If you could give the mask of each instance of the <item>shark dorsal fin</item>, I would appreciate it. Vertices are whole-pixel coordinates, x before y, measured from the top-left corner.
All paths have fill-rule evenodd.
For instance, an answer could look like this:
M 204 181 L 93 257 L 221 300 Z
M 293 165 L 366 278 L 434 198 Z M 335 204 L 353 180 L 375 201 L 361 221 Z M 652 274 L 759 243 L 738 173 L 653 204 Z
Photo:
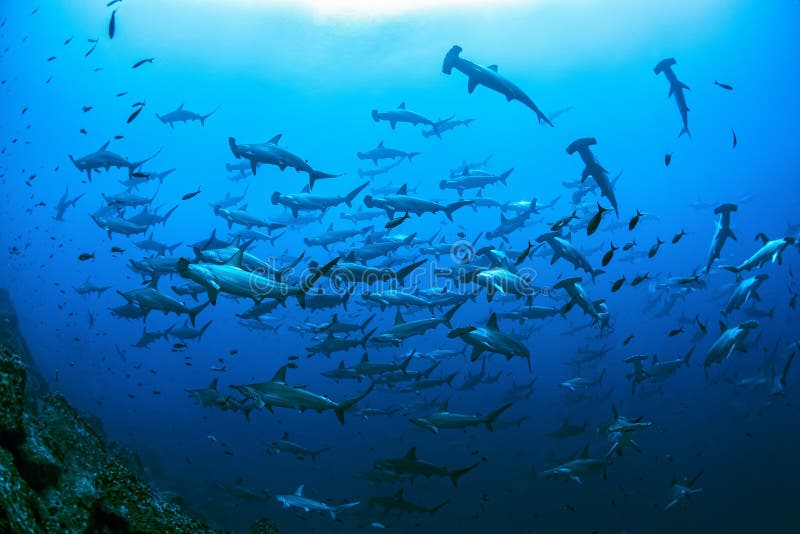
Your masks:
M 110 141 L 106 141 L 98 150 L 98 151 L 102 151 L 107 149 L 110 143 Z
M 448 407 L 449 401 L 445 401 L 441 403 L 440 406 L 439 410 L 442 412 L 444 412 L 448 411 L 449 408 Z
M 377 146 L 377 148 L 383 148 L 384 146 L 384 142 L 382 141 L 380 141 Z
M 588 450 L 589 448 L 588 443 L 583 449 L 580 454 L 580 458 L 585 459 L 587 459 L 589 456 Z
M 719 322 L 720 333 L 722 333 L 728 330 L 728 325 L 727 327 L 726 323 L 721 320 Z
M 398 190 L 396 194 L 399 195 L 407 195 L 407 184 L 403 184 Z
M 301 193 L 310 193 L 310 186 L 307 184 L 306 184 L 301 191 Z
M 365 363 L 369 361 L 368 358 L 368 354 L 365 352 L 362 356 L 361 360 L 360 361 L 361 363 Z
M 404 459 L 409 459 L 413 460 L 416 459 L 416 446 L 412 446 L 404 456 Z
M 393 498 L 396 500 L 402 500 L 403 498 L 403 488 L 400 488 L 393 496 Z
M 350 263 L 351 263 L 355 261 L 355 252 L 356 251 L 352 250 L 345 256 L 344 261 Z
M 401 324 L 405 324 L 406 322 L 402 316 L 401 312 L 399 310 L 396 312 L 394 324 L 397 325 Z
M 289 435 L 287 431 L 284 431 L 281 438 L 283 440 L 287 440 L 289 439 Z
M 294 493 L 294 495 L 298 496 L 302 496 L 304 486 L 302 483 L 296 490 Z
M 487 328 L 494 330 L 499 330 L 498 326 L 497 317 L 496 313 L 494 311 L 490 316 L 487 322 Z
M 267 144 L 271 144 L 276 145 L 278 144 L 282 136 L 282 134 L 278 134 L 276 135 L 267 141 Z
M 341 360 L 339 365 L 338 368 L 341 369 L 345 369 L 345 365 L 344 360 Z
M 476 197 L 483 198 L 482 191 L 480 188 L 479 191 L 477 193 Z
M 495 72 L 498 72 L 498 65 L 494 64 L 493 65 L 489 65 L 488 68 L 489 69 Z
M 399 109 L 405 110 L 406 108 L 406 104 L 407 103 L 403 102 L 398 106 L 398 110 Z
M 247 207 L 248 209 L 249 204 L 243 204 L 240 208 L 241 211 L 246 211 Z
M 566 416 L 563 422 L 563 427 L 565 428 L 569 426 L 568 423 L 568 419 Z
M 272 382 L 285 382 L 286 370 L 286 366 L 284 365 L 279 368 L 275 374 L 272 379 Z
M 217 389 L 218 379 L 219 378 L 214 378 L 211 382 L 209 386 L 209 390 L 210 389 L 216 390 Z
M 615 404 L 612 404 L 612 413 L 615 420 L 619 419 L 618 412 Z
M 653 363 L 656 364 L 658 363 L 658 356 L 654 354 L 653 357 Z
M 327 232 L 329 232 L 333 231 L 333 223 L 330 223 L 329 228 L 328 226 Z
M 501 213 L 500 216 L 501 224 L 503 224 L 507 222 L 508 220 L 505 216 L 505 215 Z
M 177 109 L 178 111 L 183 110 L 184 106 L 184 103 L 181 103 L 178 107 Z
M 225 262 L 226 265 L 231 265 L 242 269 L 242 263 L 244 251 L 244 248 L 240 248 L 232 257 Z

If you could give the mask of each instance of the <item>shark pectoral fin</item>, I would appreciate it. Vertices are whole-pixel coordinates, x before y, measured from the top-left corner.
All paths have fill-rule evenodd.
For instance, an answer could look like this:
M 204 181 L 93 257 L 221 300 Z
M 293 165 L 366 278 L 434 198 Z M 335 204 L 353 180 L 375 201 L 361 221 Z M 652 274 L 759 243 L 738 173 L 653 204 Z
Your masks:
M 476 361 L 484 351 L 484 349 L 480 347 L 476 346 L 473 349 L 472 353 L 470 358 L 472 362 Z
M 471 76 L 468 80 L 468 94 L 472 94 L 479 83 L 477 79 Z

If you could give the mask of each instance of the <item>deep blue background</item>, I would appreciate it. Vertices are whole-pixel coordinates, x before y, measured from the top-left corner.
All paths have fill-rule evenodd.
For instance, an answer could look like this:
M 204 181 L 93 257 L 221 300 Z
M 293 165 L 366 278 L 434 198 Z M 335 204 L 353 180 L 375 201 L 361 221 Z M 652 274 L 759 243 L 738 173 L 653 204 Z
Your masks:
M 141 451 L 159 486 L 176 490 L 211 522 L 238 531 L 265 514 L 289 531 L 353 529 L 360 521 L 345 513 L 341 525 L 315 514 L 302 521 L 278 505 L 237 502 L 214 484 L 244 476 L 247 486 L 287 493 L 303 482 L 310 496 L 356 501 L 394 492 L 351 477 L 376 459 L 397 456 L 416 443 L 420 457 L 455 468 L 470 463 L 473 448 L 489 460 L 453 490 L 447 480 L 419 480 L 405 489 L 407 498 L 432 505 L 448 497 L 452 502 L 433 518 L 385 519 L 387 525 L 430 531 L 456 527 L 466 531 L 776 531 L 796 530 L 797 431 L 797 369 L 790 374 L 787 398 L 770 402 L 764 392 L 737 392 L 720 377 L 753 374 L 761 362 L 761 348 L 797 340 L 798 316 L 787 304 L 797 286 L 788 273 L 799 268 L 797 250 L 787 250 L 783 266 L 766 266 L 771 278 L 760 290 L 764 307 L 778 306 L 774 320 L 762 322 L 760 348 L 734 356 L 706 380 L 699 364 L 717 332 L 716 321 L 735 276 L 713 270 L 709 290 L 691 295 L 666 319 L 647 315 L 648 283 L 611 294 L 609 285 L 622 274 L 687 275 L 705 259 L 715 220 L 712 211 L 689 208 L 691 202 L 734 202 L 751 195 L 732 218 L 738 241 L 726 244 L 721 264 L 739 262 L 756 250 L 755 233 L 780 236 L 797 220 L 798 2 L 657 2 L 645 9 L 633 1 L 514 4 L 494 9 L 458 7 L 385 18 L 323 16 L 301 9 L 259 6 L 254 3 L 124 1 L 117 14 L 117 36 L 109 41 L 106 31 L 110 10 L 101 2 L 2 2 L 2 49 L 2 247 L 22 249 L 3 265 L 2 283 L 10 288 L 29 343 L 41 369 L 75 405 L 102 418 L 109 436 Z M 621 412 L 655 421 L 654 429 L 640 434 L 644 455 L 626 454 L 609 469 L 607 481 L 589 478 L 583 484 L 536 480 L 529 475 L 580 449 L 587 440 L 555 441 L 544 436 L 567 416 L 574 424 L 588 418 L 592 430 L 610 415 L 610 402 L 567 407 L 556 384 L 573 376 L 562 363 L 588 342 L 598 346 L 595 330 L 562 336 L 571 326 L 585 323 L 578 311 L 546 325 L 528 339 L 538 380 L 535 394 L 508 414 L 530 417 L 520 429 L 428 434 L 400 418 L 364 420 L 351 415 L 342 427 L 330 413 L 256 412 L 249 424 L 239 415 L 195 407 L 182 388 L 201 387 L 218 375 L 221 386 L 269 378 L 289 354 L 302 354 L 310 343 L 285 328 L 309 316 L 290 300 L 280 334 L 248 332 L 232 316 L 249 305 L 226 300 L 201 314 L 197 322 L 214 321 L 204 340 L 177 354 L 163 341 L 144 351 L 132 348 L 142 324 L 115 319 L 106 310 L 124 301 L 111 290 L 99 298 L 77 296 L 70 287 L 87 279 L 125 291 L 140 284 L 125 262 L 141 255 L 122 235 L 110 240 L 86 215 L 102 204 L 100 193 L 118 192 L 124 171 L 97 175 L 90 185 L 66 157 L 85 155 L 120 133 L 110 148 L 137 160 L 165 147 L 147 170 L 177 168 L 160 189 L 155 205 L 181 205 L 167 226 L 155 228 L 158 240 L 192 242 L 225 228 L 206 203 L 248 189 L 249 211 L 268 218 L 283 212 L 267 200 L 273 191 L 299 192 L 306 175 L 263 167 L 257 176 L 235 184 L 225 179 L 224 163 L 232 160 L 226 139 L 257 143 L 283 132 L 283 143 L 323 170 L 347 175 L 319 184 L 314 192 L 342 194 L 359 184 L 357 153 L 378 143 L 423 153 L 375 183 L 420 184 L 419 195 L 454 200 L 455 192 L 438 190 L 438 183 L 458 162 L 492 156 L 491 170 L 515 169 L 506 188 L 491 185 L 483 194 L 499 200 L 562 199 L 543 219 L 549 222 L 573 210 L 561 182 L 579 177 L 581 163 L 563 150 L 576 137 L 596 136 L 595 153 L 612 175 L 624 170 L 617 192 L 623 222 L 640 209 L 659 218 L 644 219 L 635 236 L 641 250 L 684 229 L 689 233 L 678 245 L 665 244 L 655 259 L 633 265 L 616 260 L 589 290 L 594 298 L 606 298 L 615 322 L 610 354 L 588 377 L 608 368 L 606 381 Z M 700 342 L 691 370 L 682 369 L 658 397 L 632 399 L 621 359 L 639 352 L 673 359 L 688 350 L 688 336 L 666 337 L 681 313 L 708 319 L 710 334 Z M 574 105 L 552 128 L 538 126 L 531 111 L 481 87 L 469 96 L 463 74 L 442 75 L 442 56 L 455 42 L 464 48 L 463 57 L 498 66 L 547 112 Z M 530 380 L 525 362 L 489 359 L 489 371 L 507 370 L 499 383 L 470 392 L 436 391 L 455 411 L 493 410 L 510 383 Z M 429 117 L 477 118 L 471 126 L 425 140 L 416 128 L 372 123 L 370 109 L 392 109 L 401 102 Z M 473 212 L 466 207 L 449 223 L 439 214 L 406 221 L 400 230 L 426 237 L 441 227 L 449 240 L 494 228 L 498 210 Z M 651 71 L 660 58 L 675 56 L 675 72 L 688 86 L 692 139 L 676 137 L 681 123 L 664 78 Z M 338 357 L 303 360 L 287 378 L 338 399 L 356 391 L 318 376 L 339 362 Z M 302 237 L 350 225 L 338 217 L 343 208 L 326 213 L 324 221 L 254 249 L 261 256 L 302 252 Z M 315 463 L 265 454 L 260 444 L 285 432 L 309 448 L 333 447 Z M 704 493 L 685 507 L 662 513 L 671 477 L 692 475 L 702 467 Z M 202 128 L 196 123 L 169 128 L 154 118 L 182 104 L 202 114 L 221 107 Z M 578 231 L 573 239 L 581 249 L 627 242 L 634 234 L 601 228 L 593 237 Z M 458 347 L 441 328 L 405 343 L 402 350 Z M 52 220 L 52 208 L 68 183 L 71 194 L 87 193 L 61 224 Z M 549 285 L 572 267 L 535 257 L 536 284 Z M 482 296 L 457 314 L 456 325 L 484 322 L 489 308 Z M 534 225 L 512 235 L 515 249 L 547 228 L 536 216 Z M 376 392 L 369 406 L 392 406 L 410 398 Z M 479 366 L 452 360 L 441 365 L 444 371 L 478 372 Z M 126 126 L 131 103 L 144 98 L 148 104 L 138 119 Z M 177 320 L 153 313 L 147 329 L 163 329 Z M 587 436 L 594 454 L 603 454 L 607 442 L 592 431 Z M 224 356 L 229 371 L 219 375 L 207 368 Z M 354 303 L 348 316 L 360 321 L 370 314 Z M 371 350 L 372 359 L 388 360 L 397 350 Z M 87 38 L 100 38 L 96 51 L 86 59 Z M 312 248 L 306 255 L 322 263 L 331 256 Z M 157 61 L 132 71 L 133 62 L 152 55 Z M 384 329 L 395 315 L 391 309 L 374 323 Z M 179 198 L 200 186 L 203 194 L 185 203 Z M 95 261 L 77 262 L 80 252 L 97 252 Z M 730 93 L 712 84 L 714 79 L 736 86 Z M 123 257 L 111 257 L 111 244 L 127 249 Z M 736 129 L 740 146 L 731 150 L 731 127 Z M 126 349 L 127 363 L 116 356 L 115 343 Z M 328 312 L 314 312 L 313 322 L 327 321 Z M 88 328 L 87 309 L 97 316 L 93 330 Z M 671 166 L 663 166 L 665 152 L 675 152 Z M 359 349 L 344 356 L 354 363 Z M 235 455 L 223 455 L 222 441 Z

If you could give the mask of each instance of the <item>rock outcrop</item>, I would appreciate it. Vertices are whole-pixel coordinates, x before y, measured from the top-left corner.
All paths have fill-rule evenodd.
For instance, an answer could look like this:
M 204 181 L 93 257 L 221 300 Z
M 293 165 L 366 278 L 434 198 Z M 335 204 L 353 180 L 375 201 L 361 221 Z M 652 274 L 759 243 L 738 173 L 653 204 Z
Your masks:
M 200 533 L 215 531 L 183 512 L 178 506 L 166 500 L 130 470 L 117 450 L 107 446 L 104 436 L 90 420 L 78 413 L 62 395 L 47 391 L 46 384 L 33 369 L 27 349 L 16 327 L 16 317 L 3 291 L 0 295 L 0 532 L 21 533 L 85 532 Z

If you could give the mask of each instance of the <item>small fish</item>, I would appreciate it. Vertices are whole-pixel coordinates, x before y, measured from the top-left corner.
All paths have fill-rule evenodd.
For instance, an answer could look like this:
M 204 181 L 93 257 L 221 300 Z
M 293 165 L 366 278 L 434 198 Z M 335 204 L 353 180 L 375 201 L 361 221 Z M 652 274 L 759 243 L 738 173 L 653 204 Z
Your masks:
M 238 354 L 238 349 L 232 349 L 229 351 L 229 355 L 233 355 L 231 356 Z
M 300 356 L 293 355 L 287 358 L 288 361 L 295 361 L 300 358 L 298 357 Z
M 732 92 L 733 88 L 731 85 L 725 83 L 721 83 L 721 82 L 715 80 L 714 83 L 717 86 L 721 88 Z
M 116 26 L 115 14 L 116 16 L 117 9 L 115 9 L 112 13 L 109 23 L 108 30 L 108 34 L 110 39 L 114 39 L 113 38 L 115 34 Z
M 385 229 L 390 229 L 395 228 L 401 224 L 410 217 L 407 211 L 403 216 L 393 219 L 389 221 L 385 224 Z
M 183 195 L 182 200 L 188 200 L 194 197 L 200 193 L 202 189 L 198 188 L 198 190 L 187 194 Z
M 134 172 L 132 175 L 133 178 L 137 178 L 144 179 L 148 177 L 149 176 L 148 173 L 140 172 Z
M 646 214 L 641 213 L 637 208 L 636 213 L 636 214 L 630 221 L 628 227 L 629 227 L 629 231 L 631 231 L 635 229 L 639 222 L 640 217 L 641 217 Z
M 610 250 L 605 253 L 602 259 L 602 266 L 604 267 L 608 265 L 612 259 L 615 251 L 620 247 L 615 247 L 611 241 L 610 246 Z
M 115 94 L 117 95 L 115 96 L 117 97 L 121 97 L 126 95 L 129 93 L 126 91 Z
M 65 40 L 63 44 L 66 45 L 70 43 L 72 41 L 73 37 L 72 36 L 70 37 L 69 38 Z
M 734 129 L 733 128 L 731 129 L 732 135 L 732 148 L 734 148 L 735 149 L 738 143 L 738 141 L 736 133 Z
M 89 111 L 94 108 L 91 106 L 82 106 L 82 111 L 85 113 Z
M 683 237 L 687 234 L 686 233 L 684 229 L 680 229 L 682 230 L 672 238 L 672 244 L 674 244 L 678 243 L 681 239 Z
M 79 130 L 80 133 L 85 135 L 87 134 L 87 130 L 82 128 L 82 129 Z
M 145 101 L 139 101 L 134 103 L 130 106 L 133 108 L 134 107 L 142 107 L 145 105 Z
M 642 282 L 649 279 L 649 272 L 642 275 L 637 275 L 631 283 L 631 286 L 635 286 L 634 287 L 638 285 Z
M 146 58 L 138 61 L 132 66 L 132 69 L 135 69 L 141 66 L 146 63 L 151 63 L 153 62 L 155 58 Z
M 672 154 L 671 152 L 665 154 L 664 159 L 665 166 L 667 167 L 670 165 L 672 158 Z
M 623 251 L 627 251 L 636 246 L 636 242 L 635 240 L 633 241 L 628 243 L 624 245 L 622 249 Z
M 187 348 L 187 344 L 183 343 L 175 343 L 172 348 L 175 350 L 181 350 Z
M 631 333 L 623 342 L 623 345 L 626 345 L 634 338 L 635 334 Z
M 611 290 L 611 292 L 615 292 L 619 290 L 626 281 L 626 278 L 623 274 L 623 277 L 613 283 Z
M 675 329 L 671 330 L 668 334 L 668 337 L 673 337 L 679 334 L 684 333 L 684 329 L 682 327 Z
M 95 40 L 94 42 L 95 44 L 86 52 L 84 56 L 87 57 L 93 53 L 97 46 L 97 42 Z
M 55 60 L 56 58 L 56 56 L 51 56 L 49 57 L 48 57 L 47 61 L 50 62 Z
M 110 7 L 110 6 L 120 2 L 123 0 L 110 0 L 106 5 L 106 7 Z
M 116 135 L 115 134 L 114 139 L 117 140 L 123 139 L 124 136 L 122 135 Z
M 696 315 L 695 320 L 699 328 L 703 334 L 707 334 L 707 326 L 700 321 L 699 316 L 700 315 Z
M 466 236 L 467 235 L 463 232 L 458 232 L 457 235 L 459 238 L 464 239 Z
M 792 310 L 795 310 L 796 308 L 798 293 L 795 292 L 789 302 L 789 305 Z
M 515 261 L 515 266 L 519 266 L 528 256 L 529 255 L 533 245 L 532 244 L 530 240 L 529 240 L 526 248 Z
M 116 246 L 112 246 L 111 248 L 111 252 L 114 253 L 120 253 L 120 254 L 125 252 L 125 250 L 121 248 Z
M 95 257 L 95 253 L 90 253 L 82 253 L 78 256 L 78 260 L 83 261 L 96 258 Z
M 144 108 L 143 104 L 133 112 L 128 118 L 126 122 L 128 124 L 130 124 L 133 120 L 137 119 L 136 118 Z
M 662 242 L 657 236 L 657 243 L 652 246 L 648 252 L 648 258 L 653 258 L 657 253 L 659 249 L 661 244 L 663 244 L 663 240 Z
M 602 219 L 604 213 L 610 210 L 610 208 L 605 208 L 601 206 L 598 201 L 597 206 L 598 210 L 596 214 L 591 218 L 587 226 L 587 235 L 592 235 L 597 229 Z

